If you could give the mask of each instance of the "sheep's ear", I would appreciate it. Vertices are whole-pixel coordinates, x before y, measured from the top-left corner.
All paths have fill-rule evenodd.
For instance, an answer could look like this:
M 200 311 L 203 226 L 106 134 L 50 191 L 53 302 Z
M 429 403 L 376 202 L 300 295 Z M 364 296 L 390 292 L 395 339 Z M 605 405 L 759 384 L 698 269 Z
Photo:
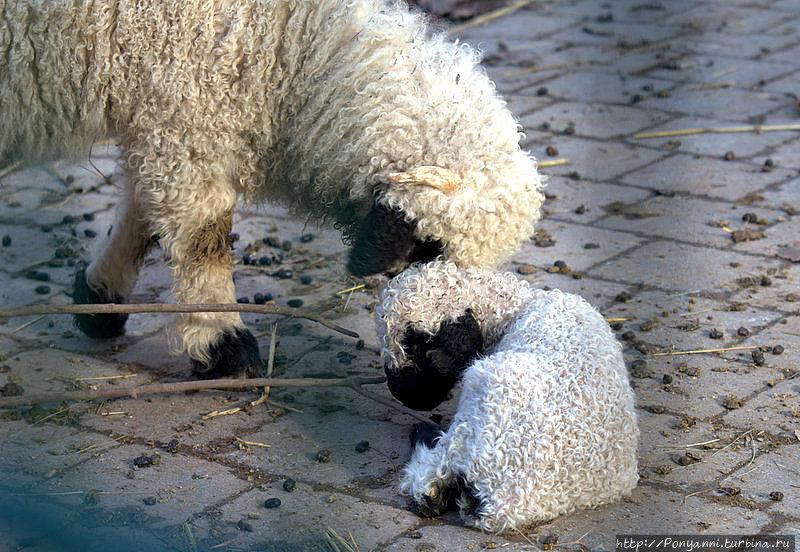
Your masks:
M 393 183 L 412 185 L 423 185 L 432 187 L 448 194 L 458 192 L 462 186 L 462 180 L 461 176 L 451 170 L 436 166 L 420 166 L 404 172 L 392 173 L 387 176 L 388 180 Z

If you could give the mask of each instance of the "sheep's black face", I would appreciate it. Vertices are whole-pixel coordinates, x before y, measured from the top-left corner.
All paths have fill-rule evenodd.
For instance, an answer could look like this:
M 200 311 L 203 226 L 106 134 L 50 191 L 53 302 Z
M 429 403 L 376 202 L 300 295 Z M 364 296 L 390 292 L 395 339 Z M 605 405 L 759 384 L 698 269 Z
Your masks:
M 414 237 L 415 223 L 407 219 L 405 215 L 400 209 L 388 207 L 377 202 L 362 222 L 350 251 L 347 269 L 355 276 L 363 276 L 380 273 L 395 274 L 413 262 L 428 262 L 442 254 L 443 244 L 439 241 L 420 241 Z
M 394 397 L 410 408 L 418 410 L 431 410 L 447 399 L 451 390 L 464 370 L 476 358 L 482 353 L 484 345 L 483 338 L 477 322 L 469 310 L 458 318 L 444 322 L 436 334 L 431 335 L 409 328 L 404 335 L 403 344 L 409 362 L 401 371 L 386 370 L 389 388 Z

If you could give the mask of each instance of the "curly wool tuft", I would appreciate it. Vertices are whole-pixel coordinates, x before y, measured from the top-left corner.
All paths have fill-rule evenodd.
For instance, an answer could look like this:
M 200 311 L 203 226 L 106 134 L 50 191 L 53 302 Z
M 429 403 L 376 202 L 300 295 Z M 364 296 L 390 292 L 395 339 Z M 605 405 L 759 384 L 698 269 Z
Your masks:
M 554 518 L 581 508 L 590 508 L 628 496 L 638 481 L 637 462 L 638 429 L 634 400 L 620 346 L 601 314 L 579 296 L 556 291 L 538 291 L 512 275 L 474 269 L 462 269 L 444 261 L 412 266 L 389 283 L 376 310 L 378 333 L 382 340 L 384 358 L 392 371 L 402 371 L 406 366 L 400 335 L 408 328 L 435 334 L 443 322 L 471 309 L 489 345 L 486 356 L 477 359 L 464 371 L 457 411 L 449 428 L 429 447 L 422 443 L 417 444 L 403 473 L 400 489 L 422 507 L 455 488 L 469 488 L 457 501 L 466 524 L 488 531 L 500 531 Z

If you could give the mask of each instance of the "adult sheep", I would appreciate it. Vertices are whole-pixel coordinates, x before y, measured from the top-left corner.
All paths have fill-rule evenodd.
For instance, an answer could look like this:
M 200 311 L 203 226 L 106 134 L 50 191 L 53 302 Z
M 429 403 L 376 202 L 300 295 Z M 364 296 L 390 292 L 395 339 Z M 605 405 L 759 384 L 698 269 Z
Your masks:
M 400 4 L 368 0 L 138 0 L 0 0 L 0 162 L 39 162 L 51 157 L 84 155 L 94 140 L 118 135 L 124 148 L 128 182 L 113 230 L 102 252 L 76 277 L 75 302 L 123 302 L 133 289 L 141 264 L 157 235 L 174 272 L 173 297 L 183 303 L 227 303 L 235 300 L 229 237 L 234 205 L 240 195 L 251 201 L 278 201 L 309 220 L 332 223 L 352 245 L 347 266 L 354 275 L 401 270 L 409 261 L 443 256 L 462 265 L 493 266 L 507 258 L 531 233 L 543 195 L 533 159 L 519 148 L 519 127 L 481 68 L 474 50 L 428 34 L 424 18 Z M 187 351 L 200 375 L 215 376 L 253 372 L 261 366 L 256 341 L 235 312 L 180 315 L 174 340 L 176 352 Z M 92 338 L 121 335 L 126 317 L 117 315 L 78 316 L 77 325 Z
M 375 314 L 392 392 L 410 406 L 428 408 L 442 400 L 459 377 L 462 385 L 456 412 L 447 431 L 429 424 L 418 426 L 412 434 L 413 453 L 401 477 L 400 487 L 422 515 L 438 515 L 454 503 L 466 523 L 489 532 L 518 528 L 569 512 L 614 501 L 630 494 L 638 479 L 637 464 L 638 429 L 633 394 L 619 344 L 601 314 L 579 296 L 558 291 L 537 290 L 510 274 L 455 266 L 441 261 L 411 267 L 388 283 Z

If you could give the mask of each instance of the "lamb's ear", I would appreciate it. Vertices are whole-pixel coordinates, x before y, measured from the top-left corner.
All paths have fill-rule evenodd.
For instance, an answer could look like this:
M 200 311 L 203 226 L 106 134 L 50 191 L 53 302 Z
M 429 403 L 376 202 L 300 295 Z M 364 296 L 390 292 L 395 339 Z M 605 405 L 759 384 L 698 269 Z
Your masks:
M 388 181 L 395 184 L 420 185 L 430 186 L 448 194 L 454 193 L 460 190 L 462 186 L 462 179 L 458 174 L 451 170 L 436 166 L 420 166 L 403 172 L 392 173 L 387 176 Z

